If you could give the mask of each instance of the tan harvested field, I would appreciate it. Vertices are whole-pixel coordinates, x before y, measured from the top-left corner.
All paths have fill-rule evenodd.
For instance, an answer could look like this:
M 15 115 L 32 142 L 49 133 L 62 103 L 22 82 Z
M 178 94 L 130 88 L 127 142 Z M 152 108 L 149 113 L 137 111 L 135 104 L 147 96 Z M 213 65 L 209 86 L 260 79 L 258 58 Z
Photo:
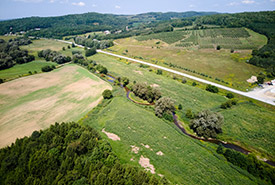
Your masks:
M 90 73 L 85 69 L 76 65 L 72 65 L 70 64 L 51 72 L 34 75 L 8 82 L 0 85 L 0 148 L 10 144 L 18 138 L 30 135 L 35 130 L 45 129 L 56 122 L 77 121 L 100 102 L 102 98 L 102 92 L 106 89 L 111 89 L 112 87 L 107 83 Z

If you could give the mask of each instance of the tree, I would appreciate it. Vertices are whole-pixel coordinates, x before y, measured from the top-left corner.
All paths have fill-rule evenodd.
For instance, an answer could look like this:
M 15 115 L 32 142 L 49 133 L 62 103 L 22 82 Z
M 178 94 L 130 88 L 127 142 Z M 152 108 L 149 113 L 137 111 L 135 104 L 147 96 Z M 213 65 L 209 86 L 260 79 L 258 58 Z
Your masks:
M 187 81 L 184 77 L 182 80 L 183 85 L 184 84 L 188 82 Z
M 194 120 L 192 120 L 190 124 L 190 128 L 195 131 L 197 135 L 201 137 L 201 136 L 207 138 L 216 138 L 217 134 L 222 133 L 222 125 L 224 120 L 223 116 L 219 113 L 215 113 L 208 110 L 205 110 L 196 115 Z
M 108 90 L 104 90 L 104 92 L 102 94 L 104 99 L 111 99 L 113 97 L 112 92 L 113 91 L 106 89 Z
M 185 115 L 187 118 L 192 119 L 194 118 L 194 115 L 191 109 L 187 109 Z
M 129 79 L 126 77 L 122 77 L 121 80 L 122 84 L 124 87 L 128 85 L 129 83 Z
M 162 70 L 158 69 L 157 70 L 156 74 L 161 75 L 162 75 L 163 71 L 162 73 Z
M 259 84 L 263 84 L 265 79 L 265 75 L 262 73 L 260 73 L 257 77 L 258 82 Z
M 73 48 L 76 47 L 74 43 L 72 43 L 72 46 Z
M 100 73 L 103 74 L 107 74 L 108 72 L 107 68 L 99 64 L 99 65 L 96 66 L 96 70 Z
M 183 110 L 181 109 L 183 108 L 181 104 L 179 104 L 178 107 L 179 110 Z
M 96 48 L 93 47 L 93 48 L 85 50 L 85 56 L 88 57 L 93 55 L 97 53 Z
M 194 82 L 193 81 L 192 86 L 196 86 L 197 84 L 198 83 Z
M 221 48 L 221 46 L 219 45 L 215 48 L 218 50 L 222 49 Z
M 206 88 L 207 91 L 214 93 L 218 93 L 219 91 L 217 87 L 212 85 L 208 84 Z
M 167 97 L 164 97 L 160 98 L 160 99 L 156 101 L 155 108 L 155 115 L 159 117 L 163 117 L 164 114 L 168 114 L 173 115 L 171 114 L 175 112 L 175 109 L 174 100 L 170 99 L 172 98 Z

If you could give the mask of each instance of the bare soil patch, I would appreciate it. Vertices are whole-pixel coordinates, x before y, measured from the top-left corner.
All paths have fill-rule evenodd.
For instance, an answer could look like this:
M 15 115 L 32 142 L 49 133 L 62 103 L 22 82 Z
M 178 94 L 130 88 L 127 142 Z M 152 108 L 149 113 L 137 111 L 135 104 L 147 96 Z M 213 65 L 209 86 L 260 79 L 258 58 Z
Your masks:
M 151 164 L 150 163 L 150 159 L 148 158 L 146 158 L 141 155 L 139 162 L 140 165 L 145 168 L 145 170 L 149 171 L 153 174 L 155 174 L 155 169 L 153 165 Z
M 120 140 L 120 137 L 115 134 L 108 132 L 105 131 L 105 127 L 104 129 L 103 127 L 102 132 L 106 134 L 109 139 L 110 137 L 110 139 L 115 141 Z
M 138 75 L 143 75 L 142 71 L 133 70 L 134 72 L 140 74 Z
M 102 99 L 101 93 L 106 89 L 111 89 L 111 86 L 103 81 L 98 79 L 91 74 L 92 78 L 82 75 L 77 71 L 86 70 L 76 65 L 66 65 L 66 66 L 48 73 L 44 73 L 21 78 L 8 82 L 4 83 L 0 85 L 0 147 L 7 146 L 16 140 L 16 138 L 20 138 L 31 135 L 34 130 L 45 129 L 56 122 L 77 121 L 100 102 Z

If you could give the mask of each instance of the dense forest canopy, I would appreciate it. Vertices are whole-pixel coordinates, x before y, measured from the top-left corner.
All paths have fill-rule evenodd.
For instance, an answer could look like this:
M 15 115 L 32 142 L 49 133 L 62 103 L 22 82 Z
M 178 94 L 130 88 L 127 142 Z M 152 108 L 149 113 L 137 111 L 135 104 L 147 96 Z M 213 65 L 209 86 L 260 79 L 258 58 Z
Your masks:
M 21 139 L 17 139 L 15 143 L 10 146 L 0 150 L 0 184 L 11 184 L 15 185 L 20 184 L 47 184 L 51 185 L 56 184 L 80 184 L 84 185 L 93 184 L 133 184 L 137 185 L 148 184 L 167 184 L 166 178 L 158 178 L 138 168 L 121 164 L 116 156 L 112 151 L 110 144 L 104 141 L 96 130 L 88 126 L 84 127 L 76 123 L 65 123 L 59 124 L 57 123 L 48 129 L 41 131 L 34 131 L 30 137 L 25 137 Z

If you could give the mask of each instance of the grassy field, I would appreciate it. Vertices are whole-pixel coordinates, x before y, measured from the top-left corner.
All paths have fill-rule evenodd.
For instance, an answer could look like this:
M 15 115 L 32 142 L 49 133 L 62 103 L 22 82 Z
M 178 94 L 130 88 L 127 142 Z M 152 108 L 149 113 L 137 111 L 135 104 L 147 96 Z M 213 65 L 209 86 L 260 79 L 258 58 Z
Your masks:
M 171 44 L 176 43 L 175 46 L 183 47 L 187 47 L 192 46 L 192 47 L 197 46 L 200 48 L 216 48 L 217 45 L 219 45 L 223 48 L 230 49 L 257 49 L 262 46 L 266 44 L 267 38 L 263 35 L 258 34 L 249 29 L 243 28 L 220 28 L 218 29 L 210 29 L 183 31 L 178 30 L 178 31 L 159 33 L 136 37 L 137 41 L 142 41 L 156 39 L 160 40 L 167 43 L 167 44 Z
M 176 65 L 173 69 L 183 72 L 225 85 L 244 91 L 250 88 L 250 84 L 245 80 L 249 79 L 252 75 L 257 76 L 259 72 L 263 71 L 263 69 L 246 63 L 246 62 L 251 56 L 251 50 L 238 50 L 234 53 L 230 53 L 230 50 L 223 49 L 219 51 L 212 49 L 185 48 L 174 47 L 163 42 L 156 44 L 157 40 L 138 41 L 133 38 L 127 38 L 114 41 L 118 44 L 111 48 L 112 52 L 120 54 L 124 54 L 130 57 L 134 57 L 139 58 L 148 62 L 155 63 L 166 67 L 170 67 L 169 64 Z M 209 76 L 207 77 L 198 74 L 203 74 Z M 126 49 L 129 52 L 125 52 Z M 224 83 L 220 82 L 224 80 Z M 214 80 L 219 79 L 220 81 Z
M 40 39 L 38 40 L 34 40 L 33 43 L 25 46 L 21 46 L 20 48 L 27 50 L 31 53 L 35 53 L 42 50 L 49 49 L 56 51 L 62 51 L 62 49 L 64 46 L 67 50 L 67 46 L 71 44 L 62 43 L 64 42 L 59 42 L 54 40 L 44 39 Z
M 157 85 L 161 89 L 163 96 L 168 96 L 174 99 L 177 105 L 182 104 L 184 109 L 178 114 L 183 115 L 186 110 L 190 109 L 194 112 L 198 112 L 207 109 L 215 111 L 220 111 L 219 105 L 227 100 L 224 96 L 211 93 L 196 87 L 181 83 L 175 80 L 166 77 L 166 73 L 163 75 L 158 75 L 154 72 L 149 72 L 149 69 L 139 67 L 138 64 L 131 63 L 127 64 L 121 60 L 101 54 L 97 54 L 88 58 L 107 67 L 111 74 L 122 77 L 127 76 L 131 81 L 142 82 L 146 82 L 150 85 Z M 275 153 L 274 148 L 274 138 L 273 134 L 275 118 L 274 117 L 274 109 L 265 108 L 251 104 L 245 103 L 234 107 L 234 108 L 221 112 L 225 118 L 225 122 L 223 128 L 224 133 L 220 135 L 221 138 L 230 141 L 238 142 L 243 146 L 251 150 L 255 151 L 259 154 L 260 152 L 272 159 L 274 159 Z M 185 127 L 188 128 L 188 120 L 182 116 L 182 118 L 186 123 Z M 189 84 L 192 83 L 188 81 Z
M 0 148 L 15 141 L 16 138 L 20 138 L 30 134 L 35 130 L 43 129 L 56 122 L 71 121 L 77 121 L 100 102 L 102 98 L 101 93 L 106 89 L 111 89 L 112 87 L 107 83 L 95 76 L 85 69 L 76 65 L 70 64 L 62 67 L 51 72 L 34 75 L 14 80 L 0 85 Z
M 156 117 L 152 110 L 137 105 L 126 99 L 125 94 L 121 88 L 109 105 L 106 103 L 92 111 L 82 122 L 82 124 L 89 125 L 101 131 L 104 127 L 107 132 L 113 133 L 120 137 L 120 141 L 114 141 L 110 139 L 102 132 L 104 138 L 108 139 L 112 146 L 113 150 L 118 156 L 123 163 L 129 163 L 133 165 L 139 166 L 139 160 L 141 156 L 145 157 L 150 159 L 150 163 L 154 166 L 156 173 L 161 176 L 164 175 L 168 180 L 174 184 L 254 184 L 256 181 L 248 174 L 224 161 L 222 157 L 213 154 L 215 148 L 212 144 L 204 143 L 190 138 L 182 134 L 176 129 L 172 123 L 168 123 Z M 131 149 L 134 147 L 138 148 L 137 154 Z M 162 151 L 163 155 L 156 155 Z
M 47 62 L 44 60 L 35 60 L 37 61 L 28 62 L 30 63 L 20 64 L 16 65 L 11 68 L 3 70 L 0 70 L 0 78 L 3 79 L 8 80 L 17 78 L 23 76 L 29 75 L 29 71 L 31 71 L 33 75 L 34 74 L 36 70 L 37 73 L 43 72 L 41 70 L 42 67 L 49 65 L 54 65 L 56 66 L 58 64 L 51 62 Z

